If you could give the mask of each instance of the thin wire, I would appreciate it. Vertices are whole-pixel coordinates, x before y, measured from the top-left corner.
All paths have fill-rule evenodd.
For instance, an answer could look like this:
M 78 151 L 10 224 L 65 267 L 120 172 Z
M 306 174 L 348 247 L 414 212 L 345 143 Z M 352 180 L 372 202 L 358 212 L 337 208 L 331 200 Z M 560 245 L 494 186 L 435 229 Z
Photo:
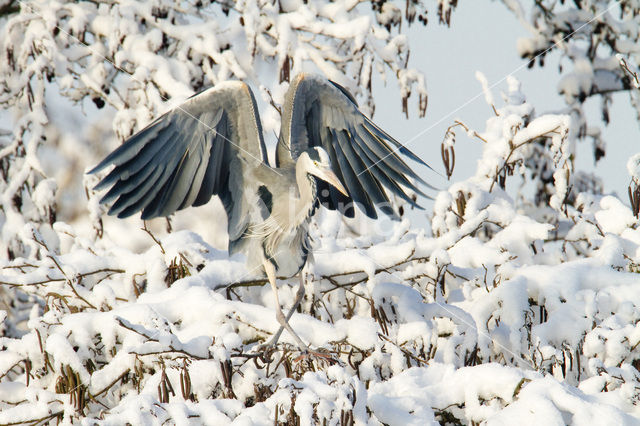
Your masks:
M 101 58 L 110 64 L 116 69 L 126 74 L 134 81 L 144 86 L 144 82 L 138 79 L 132 74 L 117 65 L 107 57 L 98 52 L 86 43 L 57 25 L 54 27 L 67 36 L 75 40 L 80 44 L 87 49 L 94 55 Z M 243 152 L 250 157 L 264 164 L 264 160 L 256 157 L 251 153 L 220 133 L 210 126 L 183 108 L 181 104 L 174 107 L 199 123 L 215 134 L 228 142 Z M 19 4 L 29 9 L 30 12 L 44 21 L 45 19 L 43 15 L 34 10 L 34 7 L 23 0 L 17 0 Z M 170 101 L 169 98 L 159 93 L 161 99 L 166 102 Z M 283 175 L 271 167 L 268 167 L 268 169 L 281 176 Z M 257 137 L 263 137 L 259 133 Z M 265 151 L 265 157 L 267 154 Z
M 411 138 L 405 143 L 395 148 L 389 153 L 356 175 L 359 176 L 390 156 L 393 155 L 401 149 L 407 147 L 419 137 L 426 133 L 458 111 L 462 109 L 483 95 L 484 91 L 477 94 L 461 105 L 443 116 L 432 125 L 421 131 Z M 488 89 L 492 89 L 499 84 L 506 80 L 510 76 L 524 68 L 528 63 L 545 54 L 571 37 L 583 28 L 602 16 L 615 6 L 619 4 L 621 0 L 617 0 L 610 5 L 610 6 L 566 36 L 562 40 L 555 42 L 545 50 L 533 57 L 530 61 L 519 66 L 496 82 L 489 86 Z

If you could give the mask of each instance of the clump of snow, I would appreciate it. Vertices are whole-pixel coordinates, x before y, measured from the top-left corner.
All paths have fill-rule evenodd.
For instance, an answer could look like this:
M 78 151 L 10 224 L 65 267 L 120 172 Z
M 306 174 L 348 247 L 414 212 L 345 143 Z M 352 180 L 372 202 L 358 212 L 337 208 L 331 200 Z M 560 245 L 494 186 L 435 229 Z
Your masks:
M 637 3 L 624 1 L 613 8 L 613 4 L 607 0 L 594 0 L 589 2 L 575 2 L 566 8 L 564 2 L 538 2 L 525 6 L 515 1 L 504 1 L 505 6 L 512 11 L 530 36 L 516 40 L 517 51 L 530 67 L 547 65 L 552 51 L 559 66 L 560 80 L 557 85 L 557 92 L 564 96 L 568 111 L 572 114 L 577 137 L 582 138 L 586 136 L 592 138 L 595 145 L 599 144 L 599 138 L 593 134 L 599 131 L 584 107 L 587 100 L 595 96 L 601 104 L 602 120 L 609 124 L 609 107 L 613 100 L 612 93 L 628 92 L 631 107 L 640 114 L 638 66 L 640 59 L 637 48 L 640 38 L 636 19 L 638 10 Z M 594 155 L 596 162 L 604 152 L 596 148 Z M 600 44 L 601 40 L 615 40 L 615 42 Z M 584 40 L 592 40 L 596 45 L 585 44 Z
M 481 84 L 485 100 L 485 102 L 489 105 L 494 105 L 495 103 L 493 96 L 493 95 L 490 90 L 488 81 L 486 77 L 482 72 L 478 71 L 476 71 L 475 76 L 476 78 Z
M 631 156 L 627 162 L 627 170 L 630 176 L 637 181 L 640 181 L 640 153 Z

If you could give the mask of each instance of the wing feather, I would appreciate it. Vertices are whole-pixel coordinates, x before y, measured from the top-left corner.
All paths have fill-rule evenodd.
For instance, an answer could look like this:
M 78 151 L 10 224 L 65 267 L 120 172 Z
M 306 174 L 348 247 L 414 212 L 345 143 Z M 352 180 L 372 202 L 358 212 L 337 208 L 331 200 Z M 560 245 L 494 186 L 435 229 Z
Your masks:
M 163 148 L 168 147 L 171 140 L 175 135 L 175 131 L 167 128 L 160 136 L 154 134 L 157 139 L 157 143 L 143 146 L 137 151 L 137 156 L 121 162 L 118 166 L 124 167 L 118 167 L 111 171 L 95 188 L 97 190 L 102 190 L 112 185 L 117 182 L 125 181 L 139 173 L 153 158 L 163 153 Z M 126 145 L 121 145 L 112 155 Z M 93 169 L 90 173 L 97 171 L 97 169 Z
M 319 198 L 320 202 L 326 205 L 333 210 L 339 210 L 346 216 L 353 219 L 355 211 L 352 200 L 324 181 L 320 181 L 318 186 Z M 335 145 L 330 145 L 326 147 L 332 165 L 339 164 Z M 336 175 L 341 182 L 345 181 L 342 170 L 338 167 L 332 167 Z M 322 132 L 322 139 L 327 140 L 331 137 L 329 129 L 324 128 Z M 328 196 L 324 195 L 328 192 Z
M 165 114 L 128 139 L 127 142 L 119 147 L 111 153 L 98 165 L 88 172 L 90 174 L 94 173 L 104 168 L 109 164 L 113 164 L 118 166 L 136 158 L 142 149 L 148 146 L 147 140 L 157 138 L 160 133 L 170 126 L 171 121 L 167 119 L 167 115 Z
M 396 216 L 389 203 L 388 195 L 395 194 L 416 207 L 416 202 L 407 195 L 403 187 L 422 195 L 426 196 L 414 182 L 433 188 L 416 174 L 405 162 L 400 154 L 428 167 L 426 163 L 361 113 L 353 96 L 344 88 L 338 84 L 316 76 L 300 74 L 292 82 L 286 97 L 283 110 L 281 130 L 276 153 L 276 165 L 293 165 L 301 153 L 312 147 L 323 147 L 329 155 L 333 171 L 346 188 L 351 200 L 324 182 L 319 183 L 319 201 L 330 209 L 340 209 L 346 202 L 353 201 L 368 217 L 377 218 L 376 206 L 389 216 Z M 342 211 L 346 216 L 354 212 Z
M 152 174 L 148 178 L 141 182 L 139 186 L 135 190 L 121 196 L 113 203 L 108 212 L 109 215 L 116 215 L 120 218 L 129 216 L 137 211 L 141 210 L 144 205 L 157 193 L 158 188 L 156 184 L 157 179 L 161 176 L 164 170 L 164 166 L 159 165 L 157 166 L 153 166 L 154 170 Z M 131 213 L 127 213 L 130 209 Z
M 392 192 L 400 197 L 413 206 L 422 209 L 412 198 L 408 196 L 400 186 L 396 183 L 397 182 L 389 177 L 394 174 L 391 170 L 383 171 L 386 166 L 384 163 L 377 161 L 380 159 L 374 159 L 370 157 L 371 153 L 366 151 L 362 148 L 362 144 L 357 143 L 352 145 L 356 151 L 358 151 L 360 157 L 365 163 L 369 169 L 370 172 L 374 175 L 376 180 L 380 182 L 383 187 L 390 188 Z M 419 189 L 415 188 L 411 182 L 407 181 L 409 185 L 407 186 L 420 194 L 422 193 Z M 423 194 L 426 198 L 428 196 Z
M 358 146 L 366 153 L 373 162 L 377 168 L 389 178 L 419 194 L 426 197 L 427 195 L 422 192 L 418 187 L 411 182 L 403 172 L 394 167 L 394 163 L 390 160 L 391 156 L 385 156 L 385 151 L 380 150 L 378 145 L 370 141 L 358 131 L 356 138 Z
M 222 199 L 230 221 L 236 229 L 247 228 L 249 217 L 231 217 L 242 213 L 245 208 L 237 208 L 238 204 L 247 201 L 243 198 L 252 170 L 261 167 L 268 167 L 261 126 L 254 96 L 246 84 L 239 82 L 226 82 L 193 96 L 182 104 L 162 116 L 126 141 L 88 173 L 96 173 L 110 165 L 116 166 L 96 187 L 97 190 L 111 188 L 100 202 L 104 203 L 113 202 L 108 214 L 126 217 L 141 211 L 143 219 L 165 216 L 192 205 L 196 206 L 204 204 L 216 195 Z
M 357 206 L 364 210 L 369 217 L 378 218 L 375 209 L 361 183 L 353 169 L 349 163 L 341 145 L 348 143 L 343 131 L 336 132 L 332 132 L 333 139 L 340 141 L 335 146 L 337 155 L 338 163 L 344 177 L 342 181 L 347 189 L 349 194 L 353 199 Z
M 371 202 L 382 210 L 386 214 L 393 217 L 396 215 L 391 206 L 389 199 L 380 185 L 379 181 L 375 177 L 371 169 L 372 163 L 365 164 L 364 160 L 356 151 L 357 143 L 350 143 L 353 139 L 343 130 L 344 136 L 338 139 L 343 152 L 363 187 Z M 375 208 L 373 213 L 375 216 Z

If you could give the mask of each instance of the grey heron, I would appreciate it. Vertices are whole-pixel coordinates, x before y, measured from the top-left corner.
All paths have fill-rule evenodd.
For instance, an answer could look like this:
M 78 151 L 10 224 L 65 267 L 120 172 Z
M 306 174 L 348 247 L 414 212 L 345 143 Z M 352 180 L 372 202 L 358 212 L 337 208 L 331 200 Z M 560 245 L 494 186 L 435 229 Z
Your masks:
M 418 206 L 402 187 L 424 195 L 412 180 L 428 185 L 398 156 L 398 152 L 428 167 L 422 160 L 377 126 L 359 110 L 354 97 L 343 87 L 329 80 L 309 74 L 299 74 L 291 83 L 285 98 L 274 166 L 269 165 L 254 94 L 244 82 L 236 81 L 222 83 L 193 96 L 177 107 L 161 116 L 122 144 L 88 173 L 95 173 L 113 164 L 114 168 L 95 186 L 96 191 L 111 187 L 100 202 L 112 204 L 108 213 L 123 218 L 141 211 L 142 220 L 166 216 L 186 207 L 204 205 L 215 195 L 222 200 L 228 220 L 228 253 L 244 252 L 247 256 L 248 269 L 262 268 L 275 294 L 277 317 L 280 328 L 267 345 L 275 345 L 284 329 L 292 335 L 302 350 L 308 348 L 287 322 L 304 296 L 304 279 L 302 272 L 294 306 L 285 317 L 280 306 L 276 285 L 276 276 L 292 277 L 301 272 L 309 255 L 308 224 L 318 204 L 353 218 L 354 204 L 370 218 L 377 218 L 376 207 L 387 215 L 396 216 L 387 194 L 395 194 L 414 206 Z

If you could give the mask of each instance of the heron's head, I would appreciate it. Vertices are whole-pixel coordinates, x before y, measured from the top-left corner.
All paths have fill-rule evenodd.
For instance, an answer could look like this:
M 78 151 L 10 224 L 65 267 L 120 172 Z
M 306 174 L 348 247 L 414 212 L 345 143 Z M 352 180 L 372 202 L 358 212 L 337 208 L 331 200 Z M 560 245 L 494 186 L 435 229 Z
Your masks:
M 305 171 L 310 174 L 332 185 L 346 196 L 349 196 L 346 189 L 332 170 L 329 155 L 322 147 L 312 147 L 301 154 L 300 159 L 304 161 Z

